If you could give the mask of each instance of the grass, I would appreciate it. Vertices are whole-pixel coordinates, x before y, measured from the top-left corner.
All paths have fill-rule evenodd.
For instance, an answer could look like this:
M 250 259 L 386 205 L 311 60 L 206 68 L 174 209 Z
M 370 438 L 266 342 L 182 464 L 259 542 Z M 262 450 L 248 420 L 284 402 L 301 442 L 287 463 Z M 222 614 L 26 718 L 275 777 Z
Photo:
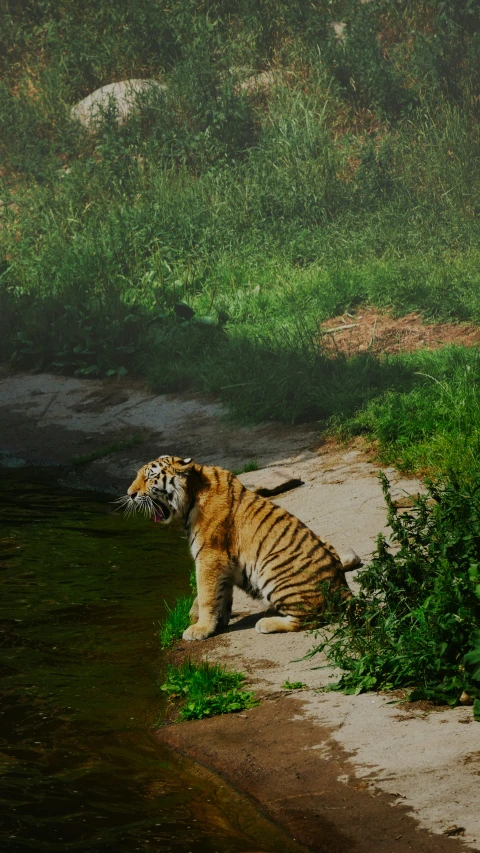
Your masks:
M 194 595 L 180 597 L 175 602 L 171 609 L 165 602 L 166 613 L 160 625 L 158 634 L 161 648 L 166 649 L 170 647 L 182 638 L 183 633 L 190 624 L 190 618 L 189 614 L 194 600 Z
M 377 441 L 382 461 L 393 464 L 407 472 L 426 471 L 444 474 L 452 470 L 467 476 L 479 471 L 480 423 L 480 356 L 477 348 L 448 347 L 440 351 L 417 353 L 394 360 L 404 372 L 404 381 L 372 397 L 356 414 L 343 420 L 337 417 L 340 433 L 346 437 L 357 434 L 362 434 Z
M 190 581 L 191 594 L 185 596 L 179 597 L 171 608 L 165 601 L 165 614 L 160 624 L 158 634 L 161 648 L 166 649 L 172 646 L 182 638 L 183 633 L 191 623 L 190 611 L 197 594 L 196 574 L 195 565 L 192 565 L 189 581 Z
M 179 700 L 181 704 L 179 716 L 180 720 L 200 719 L 211 716 L 235 712 L 251 708 L 258 703 L 252 692 L 241 689 L 246 676 L 240 673 L 229 671 L 219 664 L 211 664 L 207 661 L 195 662 L 187 658 L 177 666 L 169 665 L 164 683 L 160 687 L 170 698 Z
M 420 309 L 428 318 L 480 321 L 478 101 L 478 24 L 476 16 L 454 4 L 404 4 L 401 17 L 394 1 L 319 3 L 230 4 L 123 0 L 113 5 L 85 1 L 76 8 L 50 0 L 38 6 L 8 4 L 2 27 L 0 106 L 0 356 L 18 367 L 91 376 L 142 375 L 156 391 L 194 390 L 216 394 L 242 420 L 318 421 L 375 437 L 386 455 L 399 452 L 406 467 L 428 466 L 445 457 L 441 440 L 430 457 L 426 446 L 436 429 L 407 431 L 411 411 L 420 412 L 428 372 L 443 384 L 445 401 L 453 383 L 447 356 L 387 359 L 333 357 L 322 350 L 319 324 L 328 317 L 365 301 L 400 312 Z M 99 85 L 131 76 L 160 78 L 168 90 L 144 95 L 127 124 L 118 126 L 112 105 L 91 134 L 71 119 L 70 106 Z M 264 70 L 274 75 L 266 92 L 245 83 Z M 345 21 L 345 40 L 335 39 L 331 20 Z M 394 412 L 401 412 L 403 434 L 394 437 Z M 179 308 L 182 302 L 195 312 L 189 321 Z
M 342 618 L 331 634 L 323 634 L 310 655 L 323 651 L 329 663 L 344 670 L 339 680 L 331 689 L 357 694 L 364 691 L 409 688 L 411 700 L 424 699 L 456 705 L 464 691 L 474 698 L 474 716 L 480 720 L 480 633 L 478 629 L 480 613 L 480 479 L 477 474 L 461 481 L 453 475 L 428 484 L 428 493 L 416 500 L 413 509 L 399 514 L 390 497 L 388 480 L 381 475 L 392 535 L 390 544 L 380 533 L 373 560 L 359 576 L 360 592 L 344 609 Z
M 286 680 L 281 686 L 282 689 L 289 690 L 298 690 L 306 688 L 307 686 L 306 684 L 300 681 L 292 681 Z
M 255 460 L 251 460 L 244 463 L 244 465 L 239 469 L 233 469 L 231 472 L 237 476 L 244 473 L 253 472 L 259 470 L 259 464 Z
M 133 435 L 128 439 L 111 443 L 104 447 L 91 452 L 92 453 L 75 456 L 70 460 L 72 465 L 77 466 L 85 465 L 109 455 L 115 453 L 137 446 L 142 443 L 143 439 L 140 435 Z

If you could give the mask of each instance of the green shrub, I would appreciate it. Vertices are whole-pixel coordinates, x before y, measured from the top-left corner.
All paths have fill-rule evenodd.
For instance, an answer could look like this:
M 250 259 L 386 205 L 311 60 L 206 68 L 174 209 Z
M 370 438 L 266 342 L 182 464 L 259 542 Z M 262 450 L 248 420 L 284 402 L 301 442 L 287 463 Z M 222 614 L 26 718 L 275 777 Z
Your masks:
M 330 636 L 324 635 L 311 654 L 324 650 L 330 663 L 345 670 L 333 689 L 356 694 L 363 691 L 410 688 L 410 700 L 427 699 L 456 705 L 463 691 L 474 697 L 480 697 L 480 635 L 478 631 L 480 608 L 480 479 L 478 474 L 467 480 L 459 480 L 454 476 L 441 478 L 437 483 L 426 481 L 427 493 L 416 500 L 412 510 L 399 514 L 391 499 L 388 481 L 382 473 L 381 480 L 392 530 L 391 545 L 380 534 L 373 560 L 359 576 L 360 592 L 345 607 L 341 621 Z

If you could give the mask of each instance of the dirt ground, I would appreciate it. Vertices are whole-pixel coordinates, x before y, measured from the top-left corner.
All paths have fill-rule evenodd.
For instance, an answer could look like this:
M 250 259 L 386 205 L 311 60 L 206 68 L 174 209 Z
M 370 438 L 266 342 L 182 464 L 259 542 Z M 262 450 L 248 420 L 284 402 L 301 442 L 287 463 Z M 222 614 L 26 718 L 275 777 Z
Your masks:
M 472 721 L 471 709 L 435 710 L 398 704 L 398 696 L 367 694 L 355 697 L 321 691 L 332 676 L 321 658 L 303 659 L 315 640 L 310 634 L 260 635 L 253 628 L 259 615 L 251 601 L 241 594 L 234 597 L 235 618 L 228 632 L 196 645 L 196 653 L 224 661 L 247 672 L 252 686 L 265 698 L 260 706 L 242 714 L 164 728 L 158 735 L 230 780 L 312 850 L 344 851 L 480 850 L 480 811 L 477 794 L 480 771 L 480 726 Z M 147 394 L 140 385 L 4 372 L 0 380 L 0 463 L 12 467 L 33 464 L 62 464 L 61 476 L 70 486 L 97 487 L 123 493 L 137 467 L 160 453 L 174 452 L 195 457 L 199 461 L 239 469 L 248 461 L 256 460 L 260 467 L 284 472 L 285 466 L 303 485 L 274 498 L 342 551 L 352 546 L 365 562 L 373 550 L 377 532 L 385 530 L 386 516 L 375 463 L 360 445 L 345 448 L 322 444 L 314 426 L 290 429 L 273 424 L 243 430 L 227 424 L 221 407 L 209 400 Z M 403 479 L 392 469 L 386 469 L 399 502 L 422 487 L 417 481 Z M 266 473 L 262 470 L 241 475 L 245 484 L 253 487 Z M 285 680 L 305 682 L 307 688 L 291 693 L 281 689 Z M 354 587 L 356 571 L 347 576 Z
M 420 349 L 436 349 L 449 344 L 471 346 L 480 344 L 480 329 L 478 325 L 456 323 L 425 323 L 420 313 L 411 313 L 401 317 L 395 317 L 388 311 L 381 311 L 372 307 L 366 306 L 357 308 L 354 312 L 337 316 L 328 320 L 320 327 L 322 347 L 331 352 L 340 351 L 350 354 L 366 351 L 370 351 L 378 355 L 386 353 L 393 354 L 416 351 Z
M 219 405 L 207 399 L 193 398 L 187 395 L 156 395 L 146 392 L 139 383 L 80 379 L 46 374 L 11 374 L 5 369 L 0 374 L 0 461 L 10 466 L 28 464 L 47 464 L 68 466 L 70 484 L 95 486 L 114 491 L 123 490 L 139 467 L 160 454 L 171 453 L 192 456 L 206 464 L 218 464 L 234 470 L 242 468 L 246 461 L 254 460 L 262 467 L 275 461 L 312 456 L 316 435 L 313 428 L 275 428 L 270 425 L 231 429 L 225 419 L 225 413 Z M 95 455 L 100 458 L 78 464 L 74 461 Z
M 268 815 L 287 828 L 295 840 L 320 853 L 378 853 L 405 853 L 412 850 L 418 853 L 454 853 L 467 849 L 459 838 L 435 835 L 419 828 L 398 794 L 380 792 L 370 780 L 357 779 L 351 772 L 350 757 L 332 738 L 333 728 L 317 723 L 313 725 L 305 714 L 302 702 L 283 695 L 283 697 L 265 699 L 260 706 L 243 713 L 173 725 L 161 731 L 160 735 L 169 745 L 221 774 L 239 790 L 254 797 Z

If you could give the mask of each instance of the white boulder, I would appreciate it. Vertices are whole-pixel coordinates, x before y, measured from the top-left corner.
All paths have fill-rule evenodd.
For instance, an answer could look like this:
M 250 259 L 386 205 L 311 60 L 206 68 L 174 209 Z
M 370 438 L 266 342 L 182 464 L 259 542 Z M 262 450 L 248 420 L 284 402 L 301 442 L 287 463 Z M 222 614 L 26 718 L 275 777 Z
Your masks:
M 91 127 L 112 101 L 116 107 L 117 120 L 120 125 L 126 122 L 131 111 L 135 105 L 138 94 L 142 93 L 152 88 L 165 91 L 168 86 L 152 79 L 131 79 L 108 84 L 97 89 L 71 108 L 71 118 L 78 121 L 87 128 Z

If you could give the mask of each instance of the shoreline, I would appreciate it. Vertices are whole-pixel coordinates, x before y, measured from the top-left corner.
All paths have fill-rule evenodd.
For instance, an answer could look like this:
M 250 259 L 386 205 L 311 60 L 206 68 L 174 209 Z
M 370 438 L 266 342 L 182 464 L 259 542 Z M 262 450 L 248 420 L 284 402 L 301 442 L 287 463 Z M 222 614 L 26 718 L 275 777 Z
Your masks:
M 460 839 L 432 834 L 419 826 L 417 821 L 393 794 L 387 794 L 377 789 L 373 783 L 357 780 L 349 775 L 348 754 L 332 740 L 332 728 L 322 726 L 305 716 L 303 704 L 299 699 L 286 695 L 279 697 L 265 697 L 260 705 L 241 714 L 232 714 L 203 720 L 171 724 L 158 730 L 156 737 L 183 755 L 216 772 L 243 794 L 249 795 L 265 814 L 285 829 L 294 839 L 316 853 L 371 853 L 375 851 L 397 851 L 401 853 L 412 850 L 418 853 L 455 853 L 468 849 Z
M 235 618 L 226 633 L 196 644 L 194 653 L 247 672 L 250 686 L 265 697 L 260 706 L 238 714 L 167 726 L 156 732 L 167 743 L 225 778 L 311 850 L 389 850 L 475 850 L 480 836 L 480 818 L 474 795 L 480 768 L 480 730 L 473 724 L 469 708 L 429 711 L 422 707 L 392 705 L 392 697 L 373 694 L 354 696 L 323 692 L 331 672 L 312 668 L 325 662 L 301 660 L 312 646 L 311 634 L 260 635 L 253 629 L 259 614 L 256 603 L 237 593 L 234 599 Z M 5 466 L 63 465 L 62 476 L 70 488 L 92 488 L 122 493 L 136 468 L 163 452 L 176 452 L 234 470 L 255 459 L 260 469 L 240 476 L 247 487 L 273 469 L 291 472 L 304 484 L 272 498 L 334 544 L 340 553 L 351 547 L 367 562 L 386 517 L 377 476 L 378 467 L 360 446 L 348 449 L 321 443 L 314 427 L 289 428 L 273 424 L 244 428 L 226 424 L 222 407 L 212 402 L 183 395 L 150 395 L 137 383 L 82 380 L 48 375 L 2 373 L 0 381 L 0 460 Z M 391 467 L 386 473 L 394 482 L 394 497 L 401 498 L 420 489 L 419 481 L 402 479 Z M 285 680 L 305 680 L 309 689 L 289 694 L 280 689 Z M 91 462 L 74 466 L 72 458 L 91 455 Z M 349 583 L 354 586 L 356 571 L 348 574 Z M 134 446 L 128 446 L 133 435 L 139 437 Z

